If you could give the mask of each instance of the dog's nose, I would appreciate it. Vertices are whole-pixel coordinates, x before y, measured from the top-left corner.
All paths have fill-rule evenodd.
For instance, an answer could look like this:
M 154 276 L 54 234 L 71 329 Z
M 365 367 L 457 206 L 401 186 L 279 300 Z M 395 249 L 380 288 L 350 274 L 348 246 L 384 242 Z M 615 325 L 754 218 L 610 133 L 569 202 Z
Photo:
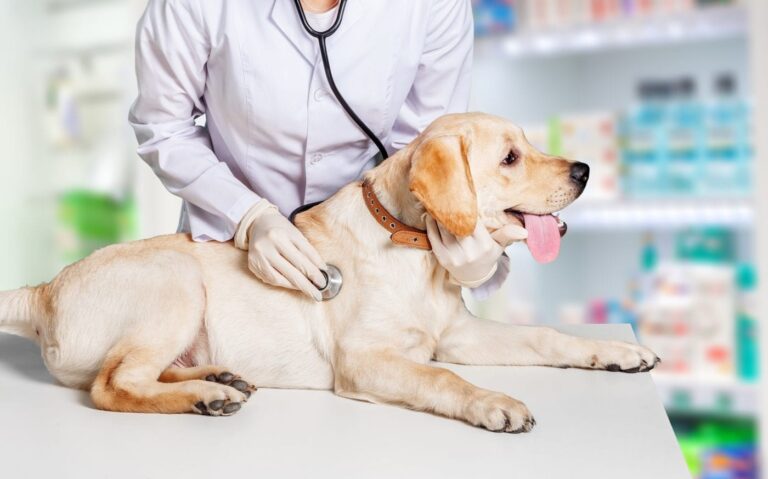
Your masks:
M 570 177 L 574 182 L 580 186 L 584 186 L 588 182 L 590 169 L 588 165 L 584 163 L 580 162 L 576 162 L 571 166 L 570 173 Z

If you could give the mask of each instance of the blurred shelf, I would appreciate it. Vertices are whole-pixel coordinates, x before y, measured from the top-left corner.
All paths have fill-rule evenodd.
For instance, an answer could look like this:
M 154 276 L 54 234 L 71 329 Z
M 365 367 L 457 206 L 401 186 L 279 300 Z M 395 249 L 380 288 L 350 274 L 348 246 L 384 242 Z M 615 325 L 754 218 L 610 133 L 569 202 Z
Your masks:
M 479 40 L 481 50 L 500 51 L 513 58 L 554 56 L 615 50 L 619 49 L 704 41 L 745 36 L 748 31 L 748 16 L 747 7 L 739 5 L 702 7 L 682 13 L 626 18 L 585 25 L 577 25 L 539 30 L 523 31 L 506 35 L 490 36 Z
M 92 88 L 90 89 L 86 89 L 76 94 L 77 100 L 79 105 L 92 104 L 100 104 L 121 102 L 126 100 L 126 92 L 123 90 L 115 88 Z
M 79 8 L 84 8 L 113 3 L 125 3 L 127 0 L 48 0 L 46 5 L 49 12 L 55 14 L 67 12 Z
M 61 62 L 62 59 L 71 59 L 71 57 L 82 58 L 90 58 L 100 56 L 113 55 L 120 54 L 118 55 L 130 54 L 135 46 L 133 42 L 128 39 L 119 40 L 85 45 L 55 46 L 36 51 L 36 56 L 46 58 Z
M 702 378 L 697 377 L 654 372 L 652 376 L 669 415 L 693 416 L 747 417 L 756 418 L 759 410 L 759 389 L 756 383 L 747 383 L 734 379 Z
M 563 212 L 562 216 L 572 231 L 588 231 L 592 230 L 652 228 L 661 229 L 691 226 L 723 226 L 737 228 L 750 228 L 754 220 L 754 208 L 752 202 L 746 199 L 657 199 L 637 200 L 594 201 L 578 202 Z

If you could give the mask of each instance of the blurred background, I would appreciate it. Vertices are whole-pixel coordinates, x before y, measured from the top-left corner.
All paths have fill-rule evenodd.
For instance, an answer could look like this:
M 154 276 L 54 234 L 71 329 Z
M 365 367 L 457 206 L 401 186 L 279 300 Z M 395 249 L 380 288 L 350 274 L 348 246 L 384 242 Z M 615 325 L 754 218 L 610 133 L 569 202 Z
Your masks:
M 757 478 L 759 404 L 758 260 L 768 255 L 768 243 L 756 240 L 757 212 L 767 201 L 760 190 L 755 146 L 766 133 L 766 115 L 755 102 L 756 78 L 766 78 L 768 14 L 755 21 L 755 11 L 764 7 L 763 1 L 691 0 L 475 0 L 476 51 L 472 108 L 505 116 L 523 126 L 530 141 L 542 150 L 591 164 L 592 178 L 584 197 L 561 215 L 571 227 L 558 261 L 545 267 L 534 263 L 524 245 L 510 248 L 514 274 L 498 294 L 481 303 L 468 299 L 470 307 L 481 316 L 516 324 L 629 323 L 642 341 L 665 359 L 653 376 L 694 478 Z M 125 117 L 136 92 L 133 70 L 133 32 L 146 0 L 0 0 L 0 50 L 4 63 L 0 81 L 1 155 L 0 208 L 4 232 L 0 237 L 0 290 L 48 280 L 63 266 L 109 243 L 176 231 L 180 202 L 166 191 L 135 154 L 135 140 Z

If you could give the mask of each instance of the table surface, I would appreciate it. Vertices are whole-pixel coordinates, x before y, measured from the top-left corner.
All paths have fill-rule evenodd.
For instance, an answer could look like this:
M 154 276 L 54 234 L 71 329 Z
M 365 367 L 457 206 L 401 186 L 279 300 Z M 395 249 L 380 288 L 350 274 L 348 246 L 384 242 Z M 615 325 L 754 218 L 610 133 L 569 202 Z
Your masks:
M 322 391 L 259 390 L 239 414 L 226 418 L 105 413 L 94 409 L 86 392 L 70 390 L 56 384 L 44 368 L 37 347 L 23 339 L 2 335 L 0 339 L 0 476 L 10 478 L 187 478 L 236 477 L 433 478 L 486 478 L 498 474 L 511 478 L 668 479 L 691 479 L 650 375 L 531 367 L 448 367 L 481 387 L 502 391 L 527 403 L 539 423 L 530 434 L 498 434 L 424 413 L 344 399 Z M 563 327 L 572 334 L 597 338 L 634 340 L 628 325 Z

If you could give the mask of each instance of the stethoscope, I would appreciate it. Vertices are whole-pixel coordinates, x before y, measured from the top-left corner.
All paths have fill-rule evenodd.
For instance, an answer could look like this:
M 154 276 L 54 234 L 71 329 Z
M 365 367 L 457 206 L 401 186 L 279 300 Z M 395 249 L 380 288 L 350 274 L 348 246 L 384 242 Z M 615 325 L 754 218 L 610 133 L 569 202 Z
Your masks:
M 294 0 L 297 11 L 302 24 L 307 33 L 318 40 L 322 60 L 326 77 L 330 87 L 338 102 L 353 121 L 360 129 L 375 145 L 379 151 L 382 161 L 388 158 L 388 154 L 382 143 L 373 132 L 354 111 L 341 94 L 334 80 L 327 50 L 326 40 L 338 30 L 342 22 L 347 0 L 339 0 L 337 17 L 331 27 L 322 32 L 316 30 L 308 23 L 301 0 Z M 335 266 L 328 264 L 328 269 L 322 272 L 326 280 L 326 285 L 320 291 L 324 301 L 330 300 L 338 295 L 344 282 L 340 270 Z M 291 222 L 299 212 L 306 211 L 319 203 L 312 203 L 299 208 L 290 215 Z
M 334 80 L 331 68 L 326 44 L 326 40 L 337 31 L 341 24 L 345 10 L 347 0 L 339 0 L 337 16 L 332 26 L 325 31 L 321 32 L 314 29 L 308 22 L 300 0 L 294 0 L 295 5 L 299 15 L 302 24 L 307 33 L 318 40 L 322 60 L 326 77 L 333 93 L 339 103 L 352 120 L 362 131 L 376 146 L 383 160 L 388 158 L 388 154 L 382 143 L 361 118 L 357 115 L 344 98 L 340 92 Z

